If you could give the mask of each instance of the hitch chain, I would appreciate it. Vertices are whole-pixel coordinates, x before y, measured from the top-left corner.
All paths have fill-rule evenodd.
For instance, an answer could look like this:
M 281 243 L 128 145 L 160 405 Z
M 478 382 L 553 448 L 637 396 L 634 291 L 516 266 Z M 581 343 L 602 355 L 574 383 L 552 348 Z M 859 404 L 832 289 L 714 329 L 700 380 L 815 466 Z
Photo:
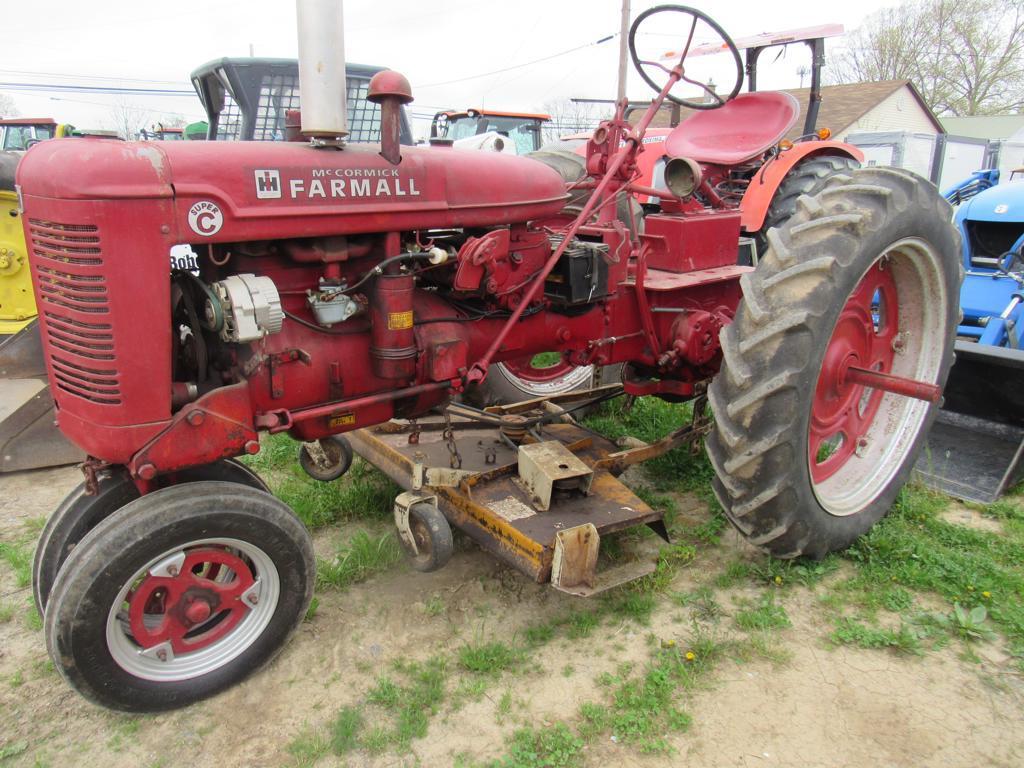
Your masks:
M 445 427 L 442 433 L 443 439 L 445 440 L 450 456 L 450 467 L 454 469 L 461 469 L 462 465 L 462 458 L 459 453 L 454 436 L 449 412 L 445 408 L 444 417 Z

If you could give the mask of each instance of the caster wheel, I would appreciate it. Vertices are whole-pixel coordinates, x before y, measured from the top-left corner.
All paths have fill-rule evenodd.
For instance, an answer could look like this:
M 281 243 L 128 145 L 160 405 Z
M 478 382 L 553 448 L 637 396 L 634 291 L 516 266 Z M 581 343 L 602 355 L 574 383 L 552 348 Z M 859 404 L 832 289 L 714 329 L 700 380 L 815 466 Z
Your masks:
M 204 699 L 237 683 L 276 654 L 301 621 L 310 602 L 315 580 L 314 556 L 308 532 L 287 506 L 267 493 L 234 483 L 200 482 L 158 490 L 132 502 L 100 522 L 70 553 L 54 584 L 46 610 L 44 629 L 49 654 L 61 675 L 88 700 L 111 709 L 135 712 L 152 712 L 173 709 Z
M 86 495 L 84 482 L 73 490 L 50 517 L 39 539 L 33 561 L 33 595 L 36 607 L 41 616 L 44 612 L 50 591 L 60 569 L 70 552 L 85 535 L 101 521 L 120 508 L 139 498 L 139 493 L 124 467 L 114 467 L 99 479 L 97 495 Z M 270 492 L 261 479 L 244 465 L 232 459 L 212 463 L 159 477 L 156 482 L 162 487 L 206 480 L 218 480 L 237 483 L 259 490 Z
M 352 464 L 353 456 L 353 451 L 348 440 L 341 436 L 332 436 L 319 440 L 301 444 L 299 448 L 299 462 L 303 470 L 313 479 L 323 482 L 329 482 L 337 479 L 346 473 Z
M 411 566 L 419 572 L 431 572 L 442 568 L 451 558 L 453 551 L 453 539 L 450 525 L 440 510 L 431 503 L 418 503 L 409 508 L 409 530 L 415 542 L 415 552 L 403 536 L 398 537 L 410 558 Z

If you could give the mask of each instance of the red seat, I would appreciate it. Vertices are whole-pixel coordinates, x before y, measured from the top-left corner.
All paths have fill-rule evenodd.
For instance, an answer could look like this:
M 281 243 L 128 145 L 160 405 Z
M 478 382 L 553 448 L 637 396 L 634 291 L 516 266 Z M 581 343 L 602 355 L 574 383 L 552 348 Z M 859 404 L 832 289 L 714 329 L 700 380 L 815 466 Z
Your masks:
M 766 91 L 741 94 L 718 109 L 697 112 L 674 129 L 667 137 L 665 147 L 667 154 L 674 157 L 688 157 L 701 162 L 718 165 L 734 166 L 756 158 L 778 143 L 795 123 L 800 113 L 799 102 L 786 92 Z

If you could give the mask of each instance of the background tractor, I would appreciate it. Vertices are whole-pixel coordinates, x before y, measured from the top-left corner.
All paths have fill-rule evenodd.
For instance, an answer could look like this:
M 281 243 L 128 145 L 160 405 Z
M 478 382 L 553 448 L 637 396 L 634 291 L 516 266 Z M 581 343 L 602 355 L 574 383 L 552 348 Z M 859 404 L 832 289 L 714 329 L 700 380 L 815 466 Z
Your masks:
M 456 147 L 465 146 L 491 148 L 516 154 L 525 154 L 540 149 L 542 132 L 544 124 L 552 120 L 549 114 L 524 113 L 478 109 L 474 108 L 462 111 L 450 110 L 437 112 L 431 121 L 430 138 L 452 141 Z M 499 145 L 495 144 L 498 138 L 509 140 Z
M 50 118 L 0 118 L 0 151 L 24 151 L 39 141 L 70 136 L 75 132 L 74 127 L 68 124 L 61 124 Z
M 960 297 L 962 315 L 955 345 L 957 361 L 947 384 L 942 409 L 928 439 L 927 449 L 918 462 L 917 473 L 924 482 L 958 498 L 988 504 L 1021 478 L 1021 454 L 1024 449 L 1024 350 L 1021 345 L 1020 325 L 1024 318 L 1024 179 L 1014 179 L 999 185 L 999 170 L 989 169 L 978 172 L 944 192 L 945 197 L 958 206 L 953 220 L 961 235 L 963 266 L 966 272 Z
M 815 196 L 802 195 L 787 223 L 769 231 L 757 268 L 737 263 L 745 210 L 718 190 L 759 161 L 766 192 L 782 183 L 781 164 L 765 162 L 791 112 L 775 97 L 736 99 L 744 76 L 739 52 L 722 28 L 702 12 L 680 6 L 655 7 L 637 16 L 629 35 L 630 57 L 658 94 L 636 125 L 628 124 L 624 99 L 587 141 L 584 177 L 567 183 L 562 172 L 531 158 L 402 144 L 403 106 L 414 98 L 406 78 L 388 70 L 373 75 L 365 99 L 380 109 L 380 145 L 347 144 L 346 98 L 340 2 L 299 1 L 301 116 L 285 110 L 284 141 L 126 142 L 92 139 L 87 153 L 66 141 L 33 146 L 17 169 L 47 368 L 61 431 L 87 454 L 84 481 L 50 517 L 36 550 L 33 585 L 51 658 L 64 678 L 94 703 L 122 710 L 151 711 L 181 706 L 221 691 L 272 658 L 300 622 L 313 595 L 314 559 L 307 530 L 235 457 L 260 451 L 260 432 L 283 433 L 320 448 L 306 465 L 326 481 L 344 471 L 354 448 L 405 488 L 395 503 L 396 526 L 416 568 L 431 571 L 450 557 L 453 525 L 532 579 L 575 594 L 593 594 L 609 582 L 597 566 L 604 536 L 641 524 L 665 535 L 663 519 L 615 479 L 626 466 L 703 438 L 715 472 L 714 489 L 729 519 L 751 543 L 779 557 L 820 556 L 851 543 L 885 514 L 914 467 L 951 365 L 962 270 L 949 205 L 926 180 L 898 170 L 868 169 L 834 175 Z M 487 379 L 493 364 L 555 350 L 571 366 L 623 364 L 622 382 L 590 393 L 477 410 L 451 397 Z M 657 443 L 623 451 L 571 422 L 571 409 L 624 393 L 692 402 L 692 419 Z M 664 101 L 719 113 L 720 124 L 745 127 L 703 159 L 675 154 L 666 164 L 663 191 L 640 184 L 638 160 L 649 124 Z M 688 48 L 710 37 L 735 65 L 735 84 L 722 96 L 687 75 Z M 619 203 L 641 193 L 660 198 L 659 210 L 627 225 Z M 225 117 L 226 93 L 210 92 L 211 133 L 247 123 Z M 168 250 L 186 242 L 199 257 L 196 270 L 168 270 Z M 666 137 L 669 152 L 700 146 L 683 125 Z M 684 42 L 673 62 L 660 61 L 667 33 Z

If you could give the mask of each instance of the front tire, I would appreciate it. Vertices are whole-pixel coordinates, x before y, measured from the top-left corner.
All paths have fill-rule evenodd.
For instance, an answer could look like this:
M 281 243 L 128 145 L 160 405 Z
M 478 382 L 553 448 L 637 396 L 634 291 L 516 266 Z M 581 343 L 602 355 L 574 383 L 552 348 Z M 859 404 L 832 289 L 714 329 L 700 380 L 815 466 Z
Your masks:
M 156 491 L 126 505 L 97 525 L 71 552 L 54 585 L 46 611 L 44 631 L 50 656 L 62 676 L 87 699 L 114 710 L 153 712 L 177 708 L 208 697 L 236 683 L 273 657 L 300 623 L 311 600 L 315 578 L 314 558 L 309 534 L 289 508 L 269 494 L 233 483 L 200 482 Z
M 713 485 L 729 519 L 752 543 L 776 557 L 816 556 L 846 547 L 885 515 L 912 469 L 939 406 L 845 382 L 845 366 L 853 365 L 944 386 L 952 362 L 961 272 L 959 237 L 950 223 L 950 208 L 930 183 L 910 173 L 888 169 L 866 169 L 835 177 L 817 197 L 801 197 L 795 214 L 785 226 L 768 232 L 769 247 L 756 271 L 740 279 L 744 297 L 733 323 L 722 332 L 723 366 L 708 392 L 717 423 L 706 444 L 717 475 Z
M 40 536 L 33 559 L 33 597 L 38 612 L 42 617 L 53 584 L 69 553 L 88 532 L 116 510 L 141 497 L 125 467 L 117 466 L 104 471 L 98 482 L 97 494 L 87 495 L 85 482 L 78 485 L 63 501 L 50 517 Z M 207 465 L 193 467 L 156 478 L 158 488 L 184 483 L 214 480 L 234 482 L 269 493 L 269 489 L 259 477 L 247 467 L 234 459 L 227 459 Z

